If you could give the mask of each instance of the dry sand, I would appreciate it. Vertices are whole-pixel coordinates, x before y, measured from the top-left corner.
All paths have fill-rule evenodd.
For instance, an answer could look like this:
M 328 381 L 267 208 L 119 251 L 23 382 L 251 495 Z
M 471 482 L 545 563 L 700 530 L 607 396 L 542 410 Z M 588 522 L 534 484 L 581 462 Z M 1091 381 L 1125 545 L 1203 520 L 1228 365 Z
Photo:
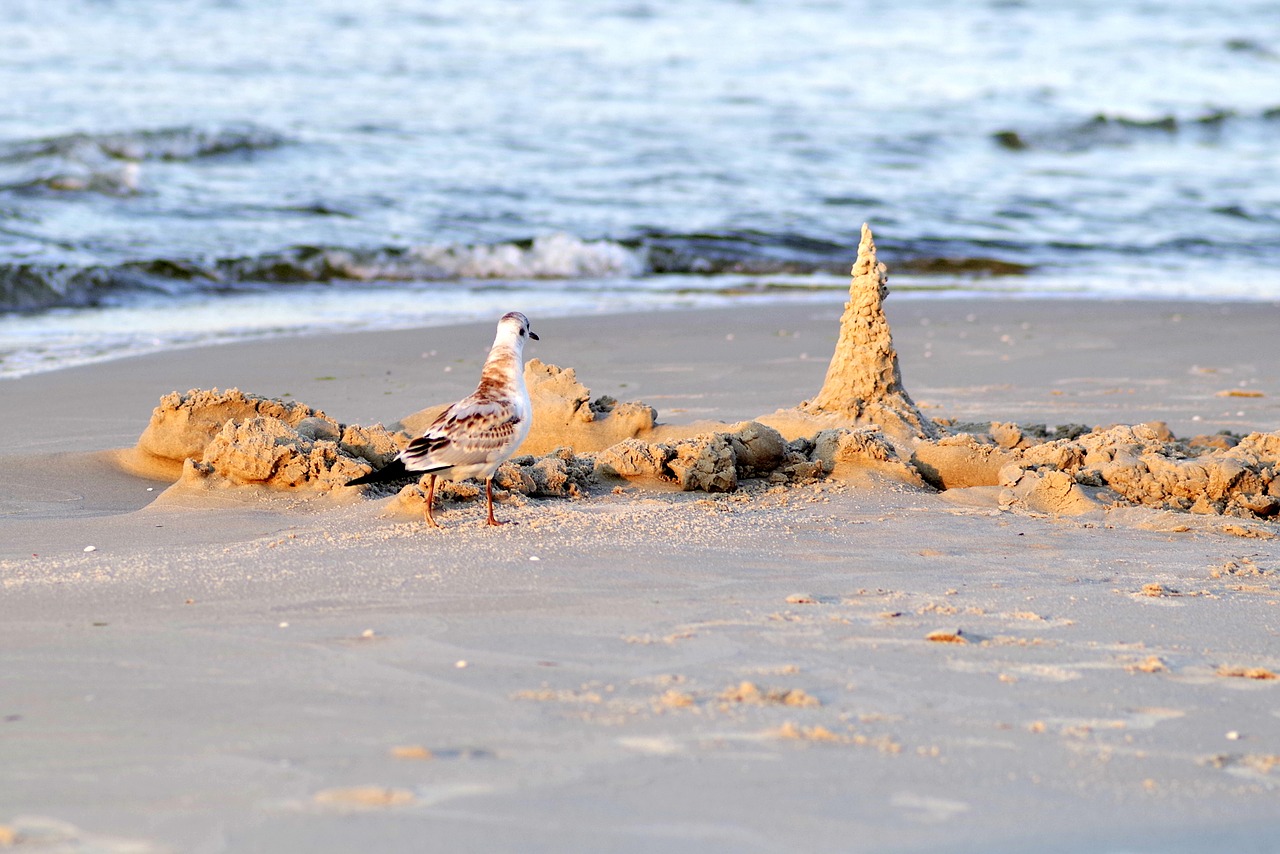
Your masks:
M 513 497 L 499 512 L 520 524 L 487 530 L 474 503 L 449 503 L 438 515 L 446 531 L 382 515 L 397 499 L 370 500 L 354 493 L 182 487 L 125 473 L 116 452 L 135 445 L 160 397 L 176 389 L 230 387 L 311 406 L 342 423 L 383 424 L 471 391 L 492 330 L 491 325 L 285 340 L 170 353 L 12 380 L 0 385 L 0 659 L 0 847 L 46 851 L 1072 851 L 1275 850 L 1280 831 L 1280 551 L 1274 522 L 1135 509 L 1098 518 L 1046 517 L 978 490 L 934 492 L 886 480 L 748 481 L 719 495 L 624 482 L 575 500 Z M 1280 306 L 1188 303 L 890 299 L 886 308 L 911 401 L 933 420 L 1100 425 L 1164 421 L 1177 436 L 1280 430 Z M 660 423 L 738 422 L 810 399 L 822 387 L 843 309 L 833 304 L 534 321 L 533 358 L 574 369 L 592 394 L 653 405 Z

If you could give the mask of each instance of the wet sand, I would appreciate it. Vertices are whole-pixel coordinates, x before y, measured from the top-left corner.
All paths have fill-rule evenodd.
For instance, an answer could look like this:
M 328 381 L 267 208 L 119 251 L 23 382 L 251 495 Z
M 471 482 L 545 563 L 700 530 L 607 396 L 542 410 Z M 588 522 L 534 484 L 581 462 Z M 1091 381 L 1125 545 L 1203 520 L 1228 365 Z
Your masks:
M 1280 845 L 1275 799 L 1280 766 L 1280 540 L 1199 530 L 1178 533 L 1005 512 L 894 483 L 750 484 L 724 496 L 627 485 L 576 500 L 513 499 L 498 514 L 520 524 L 487 530 L 476 504 L 450 504 L 437 513 L 445 531 L 381 515 L 390 499 L 177 489 L 121 471 L 111 452 L 134 445 L 163 394 L 214 386 L 304 402 L 345 423 L 388 423 L 470 392 L 493 330 L 490 323 L 444 329 L 292 339 L 191 350 L 37 375 L 0 384 L 0 654 L 4 668 L 0 839 L 70 851 L 273 851 L 432 850 L 1193 851 Z M 886 305 L 907 389 L 931 418 L 1097 425 L 1162 421 L 1177 435 L 1280 430 L 1280 308 L 1274 305 L 1026 300 L 893 299 Z M 654 405 L 660 422 L 740 421 L 798 403 L 820 389 L 842 310 L 833 304 L 546 320 L 524 306 L 541 338 L 525 355 L 574 369 L 591 392 Z

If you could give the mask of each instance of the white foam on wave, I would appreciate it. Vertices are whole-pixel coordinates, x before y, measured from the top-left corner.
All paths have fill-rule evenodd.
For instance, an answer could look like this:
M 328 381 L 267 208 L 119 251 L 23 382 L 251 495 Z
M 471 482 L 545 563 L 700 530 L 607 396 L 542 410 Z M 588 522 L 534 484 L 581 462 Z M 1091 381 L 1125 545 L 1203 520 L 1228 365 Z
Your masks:
M 415 247 L 410 253 L 422 261 L 436 266 L 453 276 L 472 279 L 564 279 L 605 278 L 642 275 L 647 269 L 641 254 L 609 240 L 590 241 L 565 233 L 553 233 L 535 238 L 529 247 L 511 243 L 480 245 L 434 247 Z
M 413 282 L 463 280 L 564 280 L 609 279 L 646 275 L 648 268 L 643 251 L 633 250 L 611 240 L 585 240 L 564 232 L 540 236 L 530 242 L 504 242 L 493 244 L 447 244 L 371 249 L 295 247 L 259 256 L 217 262 L 203 271 L 209 280 L 228 283 L 281 280 L 282 274 L 289 281 L 330 281 L 342 279 L 364 282 Z

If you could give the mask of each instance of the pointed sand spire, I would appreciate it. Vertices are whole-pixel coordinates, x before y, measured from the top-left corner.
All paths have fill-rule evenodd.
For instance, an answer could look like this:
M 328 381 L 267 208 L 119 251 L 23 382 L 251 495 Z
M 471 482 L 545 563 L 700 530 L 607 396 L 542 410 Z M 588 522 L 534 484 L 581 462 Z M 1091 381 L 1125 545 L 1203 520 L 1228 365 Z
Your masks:
M 888 295 L 886 266 L 878 261 L 871 228 L 864 223 L 856 262 L 853 267 L 849 298 L 841 321 L 839 338 L 822 387 L 817 395 L 792 410 L 775 413 L 779 420 L 790 414 L 802 422 L 833 426 L 879 426 L 893 442 L 909 444 L 918 439 L 937 438 L 940 429 L 918 409 L 903 385 L 897 355 L 883 309 L 883 300 Z

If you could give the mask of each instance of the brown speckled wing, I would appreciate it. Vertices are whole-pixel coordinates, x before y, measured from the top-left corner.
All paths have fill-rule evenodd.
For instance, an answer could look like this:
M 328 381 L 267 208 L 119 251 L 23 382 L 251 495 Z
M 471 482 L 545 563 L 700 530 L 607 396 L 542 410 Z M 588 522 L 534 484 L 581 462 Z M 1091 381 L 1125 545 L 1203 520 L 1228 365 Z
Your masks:
M 510 402 L 472 396 L 461 401 L 448 409 L 418 438 L 409 443 L 400 456 L 406 467 L 413 471 L 438 471 L 456 466 L 471 465 L 486 462 L 505 449 L 516 432 L 520 420 Z

